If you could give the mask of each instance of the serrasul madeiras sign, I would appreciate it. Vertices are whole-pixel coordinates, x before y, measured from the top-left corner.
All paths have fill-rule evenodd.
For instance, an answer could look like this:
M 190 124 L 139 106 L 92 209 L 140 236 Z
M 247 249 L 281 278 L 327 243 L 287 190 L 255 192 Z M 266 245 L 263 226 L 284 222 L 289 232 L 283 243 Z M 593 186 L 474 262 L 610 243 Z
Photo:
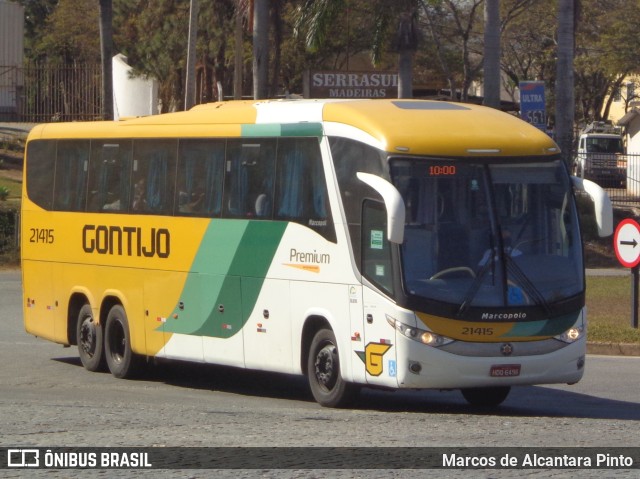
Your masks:
M 397 98 L 398 92 L 398 74 L 393 72 L 370 71 L 364 72 L 320 71 L 310 71 L 307 76 L 307 97 L 314 98 Z

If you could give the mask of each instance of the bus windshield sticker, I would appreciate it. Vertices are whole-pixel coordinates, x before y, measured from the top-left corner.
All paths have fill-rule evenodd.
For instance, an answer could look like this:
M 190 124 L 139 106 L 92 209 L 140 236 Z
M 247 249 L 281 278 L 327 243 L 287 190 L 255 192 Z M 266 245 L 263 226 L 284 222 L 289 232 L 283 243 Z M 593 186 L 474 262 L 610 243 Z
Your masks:
M 376 249 L 380 250 L 383 249 L 383 232 L 380 230 L 371 230 L 371 235 L 370 248 L 372 249 Z

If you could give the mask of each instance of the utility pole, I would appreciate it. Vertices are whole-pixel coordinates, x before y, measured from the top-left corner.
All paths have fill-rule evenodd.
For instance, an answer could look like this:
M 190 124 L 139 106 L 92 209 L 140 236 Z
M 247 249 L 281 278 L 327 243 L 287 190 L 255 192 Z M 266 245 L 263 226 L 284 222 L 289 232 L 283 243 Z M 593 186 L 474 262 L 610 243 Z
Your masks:
M 113 36 L 112 19 L 113 15 L 112 6 L 112 0 L 99 0 L 99 14 L 100 16 L 99 23 L 102 71 L 102 114 L 103 120 L 114 120 L 113 97 L 113 69 L 112 65 L 113 49 Z
M 187 61 L 186 74 L 185 97 L 185 110 L 188 110 L 194 106 L 195 102 L 196 79 L 195 68 L 196 51 L 197 29 L 197 20 L 199 7 L 198 0 L 190 0 L 190 10 L 189 25 L 188 42 Z
M 572 165 L 573 133 L 575 101 L 574 96 L 574 73 L 573 69 L 574 53 L 574 28 L 575 0 L 558 0 L 558 33 L 556 84 L 556 99 L 555 124 L 556 140 L 561 150 L 561 156 L 570 169 Z
M 484 80 L 484 97 L 483 104 L 498 109 L 500 108 L 500 14 L 499 10 L 500 4 L 499 0 L 485 0 L 484 20 L 485 24 L 484 41 L 484 58 L 483 62 Z

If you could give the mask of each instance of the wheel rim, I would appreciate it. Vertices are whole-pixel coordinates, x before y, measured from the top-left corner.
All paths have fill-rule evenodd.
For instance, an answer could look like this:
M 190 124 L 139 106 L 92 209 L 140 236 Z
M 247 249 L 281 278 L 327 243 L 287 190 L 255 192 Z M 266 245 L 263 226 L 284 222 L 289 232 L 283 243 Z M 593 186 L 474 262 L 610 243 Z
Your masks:
M 123 326 L 120 321 L 115 321 L 112 327 L 109 343 L 110 347 L 111 356 L 115 362 L 121 362 L 124 358 L 126 347 L 126 339 Z
M 328 343 L 319 350 L 316 356 L 315 363 L 315 372 L 317 381 L 320 386 L 327 391 L 331 391 L 336 384 L 339 366 L 337 352 L 335 345 Z
M 80 347 L 84 353 L 91 357 L 95 354 L 96 346 L 96 328 L 92 317 L 86 317 L 81 324 L 79 342 Z

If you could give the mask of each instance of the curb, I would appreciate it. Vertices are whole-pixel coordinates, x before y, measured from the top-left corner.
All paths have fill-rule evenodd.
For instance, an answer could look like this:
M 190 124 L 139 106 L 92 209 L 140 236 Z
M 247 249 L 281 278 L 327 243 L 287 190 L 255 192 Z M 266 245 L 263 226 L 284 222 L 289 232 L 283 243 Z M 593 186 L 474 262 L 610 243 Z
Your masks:
M 604 355 L 627 356 L 640 356 L 640 344 L 610 343 L 601 343 L 587 342 L 587 354 Z
M 585 276 L 631 276 L 631 269 L 625 268 L 589 268 L 585 269 Z

